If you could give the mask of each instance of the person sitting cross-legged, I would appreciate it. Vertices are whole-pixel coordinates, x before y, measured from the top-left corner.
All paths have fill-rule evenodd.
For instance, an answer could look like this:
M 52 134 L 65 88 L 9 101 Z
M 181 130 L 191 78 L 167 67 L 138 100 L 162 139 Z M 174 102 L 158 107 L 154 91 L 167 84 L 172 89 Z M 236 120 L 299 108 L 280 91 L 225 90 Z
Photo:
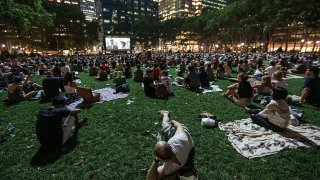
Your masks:
M 77 115 L 82 110 L 78 109 L 74 109 L 70 110 L 66 108 L 66 100 L 62 97 L 55 97 L 52 101 L 52 107 L 48 108 L 40 109 L 38 113 L 36 125 L 36 134 L 39 141 L 42 147 L 49 150 L 57 149 L 67 141 L 70 136 L 73 125 L 75 124 L 76 130 L 80 128 L 86 121 L 88 119 L 79 120 Z
M 238 105 L 239 106 L 245 107 L 251 105 L 253 94 L 253 88 L 252 88 L 250 83 L 247 81 L 248 77 L 246 74 L 240 73 L 242 74 L 238 74 L 237 79 L 238 82 L 229 86 L 228 87 L 228 91 L 222 94 L 223 96 L 230 97 L 233 99 L 234 103 Z
M 168 141 L 160 141 L 156 143 L 155 148 L 155 154 L 156 156 L 148 172 L 147 179 L 148 180 L 162 179 L 162 178 L 170 176 L 171 177 L 176 176 L 177 178 L 178 172 L 181 176 L 181 172 L 186 169 L 192 169 L 192 175 L 196 174 L 194 169 L 193 160 L 195 151 L 193 141 L 187 129 L 180 123 L 176 121 L 169 119 L 169 111 L 160 111 L 162 118 L 162 132 Z M 163 164 L 159 166 L 160 160 Z
M 259 109 L 255 109 L 245 108 L 249 113 L 253 122 L 254 123 L 271 130 L 276 131 L 281 131 L 285 130 L 285 128 L 289 126 L 291 120 L 289 107 L 285 99 L 287 98 L 288 92 L 285 88 L 281 87 L 275 87 L 272 91 L 271 96 L 272 94 L 272 99 L 270 103 L 268 104 L 264 110 Z

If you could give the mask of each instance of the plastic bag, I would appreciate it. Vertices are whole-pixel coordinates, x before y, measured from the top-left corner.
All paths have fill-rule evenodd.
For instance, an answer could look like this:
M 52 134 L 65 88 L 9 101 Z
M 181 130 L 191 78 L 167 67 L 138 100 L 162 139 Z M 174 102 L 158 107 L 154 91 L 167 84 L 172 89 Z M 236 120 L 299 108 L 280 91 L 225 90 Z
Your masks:
M 216 125 L 216 123 L 214 119 L 208 118 L 201 118 L 201 125 L 202 125 L 206 127 L 215 127 Z

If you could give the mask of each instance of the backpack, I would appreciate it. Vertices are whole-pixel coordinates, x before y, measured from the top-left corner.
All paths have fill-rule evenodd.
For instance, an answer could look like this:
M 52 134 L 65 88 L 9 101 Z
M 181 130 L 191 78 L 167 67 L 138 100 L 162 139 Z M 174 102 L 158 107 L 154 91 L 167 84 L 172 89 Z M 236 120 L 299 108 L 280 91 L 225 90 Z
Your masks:
M 130 91 L 130 89 L 128 85 L 127 84 L 123 84 L 117 87 L 116 88 L 116 93 L 122 92 L 123 93 L 131 92 Z

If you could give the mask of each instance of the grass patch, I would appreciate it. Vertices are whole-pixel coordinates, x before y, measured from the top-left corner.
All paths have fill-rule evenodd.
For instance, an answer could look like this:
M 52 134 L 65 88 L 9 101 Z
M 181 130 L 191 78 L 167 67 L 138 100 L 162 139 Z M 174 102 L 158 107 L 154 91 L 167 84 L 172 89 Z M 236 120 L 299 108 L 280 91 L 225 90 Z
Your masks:
M 6 121 L 0 123 L 0 132 L 5 131 L 8 122 L 12 122 L 16 128 L 15 137 L 9 137 L 7 142 L 0 144 L 0 179 L 50 179 L 81 179 L 85 178 L 100 179 L 145 179 L 149 167 L 154 157 L 152 150 L 157 139 L 144 131 L 155 133 L 160 129 L 159 119 L 155 112 L 162 109 L 171 110 L 172 118 L 188 126 L 195 143 L 196 149 L 195 163 L 201 179 L 231 179 L 235 178 L 254 179 L 317 179 L 320 173 L 320 154 L 318 150 L 302 148 L 286 150 L 274 155 L 250 160 L 240 155 L 227 140 L 225 135 L 217 129 L 209 129 L 203 128 L 197 118 L 198 113 L 202 111 L 211 111 L 223 122 L 231 121 L 248 117 L 245 111 L 232 103 L 218 93 L 212 94 L 198 94 L 179 87 L 174 87 L 175 96 L 165 100 L 152 99 L 145 97 L 139 84 L 135 83 L 130 78 L 128 81 L 131 91 L 128 97 L 124 99 L 110 101 L 102 104 L 96 104 L 90 109 L 85 109 L 80 113 L 80 117 L 88 117 L 89 121 L 87 125 L 80 129 L 78 137 L 78 145 L 71 151 L 64 154 L 53 163 L 45 166 L 35 167 L 30 165 L 31 159 L 40 147 L 35 134 L 36 115 L 39 109 L 50 106 L 50 103 L 40 104 L 36 101 L 26 101 L 14 106 L 8 107 L 1 105 L 0 114 Z M 311 106 L 305 105 L 297 108 L 305 110 L 305 119 L 315 125 L 319 125 L 320 110 Z M 106 84 L 113 84 L 110 80 L 106 82 L 95 81 L 93 77 L 89 77 L 84 73 L 80 73 L 82 84 L 96 89 L 106 87 Z M 303 79 L 287 80 L 289 93 L 299 95 L 302 89 Z M 231 82 L 219 79 L 216 83 L 224 90 Z M 128 99 L 133 100 L 133 104 L 127 105 Z M 6 94 L 1 92 L 0 96 L 1 100 Z M 43 77 L 38 77 L 36 81 L 41 82 Z M 171 75 L 175 71 L 171 69 Z

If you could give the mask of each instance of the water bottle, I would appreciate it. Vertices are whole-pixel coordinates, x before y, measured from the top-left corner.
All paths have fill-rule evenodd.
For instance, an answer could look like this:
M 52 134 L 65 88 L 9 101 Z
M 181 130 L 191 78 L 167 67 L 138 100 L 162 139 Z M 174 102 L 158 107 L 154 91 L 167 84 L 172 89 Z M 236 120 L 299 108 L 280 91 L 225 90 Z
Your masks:
M 160 132 L 158 132 L 156 137 L 157 139 L 157 141 L 161 141 L 162 138 Z
M 10 134 L 14 132 L 15 130 L 15 128 L 11 122 L 9 123 L 8 124 L 7 129 L 9 133 Z

